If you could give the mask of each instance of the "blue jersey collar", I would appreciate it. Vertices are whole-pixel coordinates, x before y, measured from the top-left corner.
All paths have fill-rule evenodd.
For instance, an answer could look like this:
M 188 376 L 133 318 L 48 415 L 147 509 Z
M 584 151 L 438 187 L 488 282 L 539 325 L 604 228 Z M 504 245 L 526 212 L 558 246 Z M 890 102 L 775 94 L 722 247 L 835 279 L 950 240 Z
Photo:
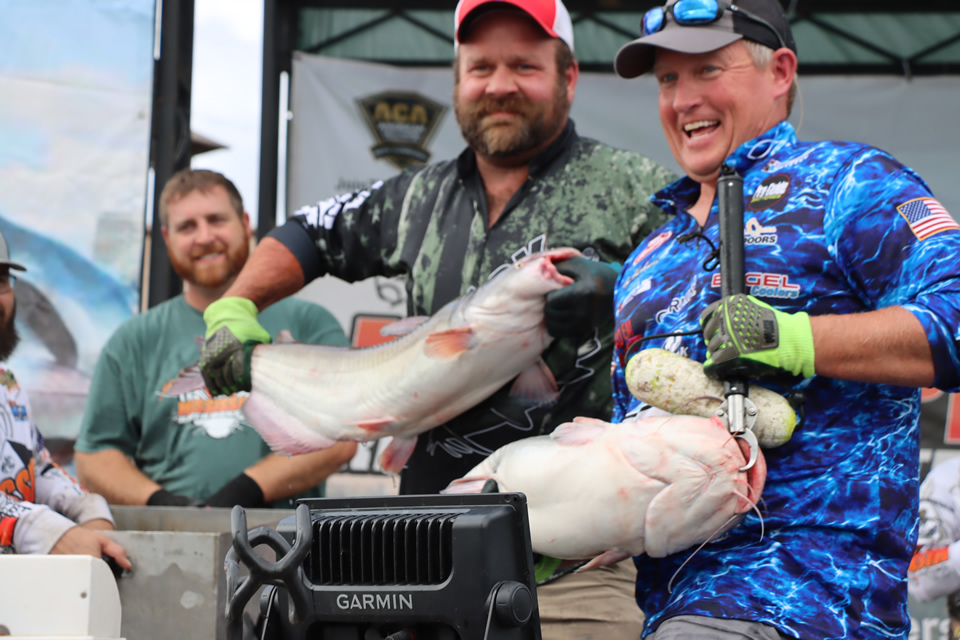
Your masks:
M 766 161 L 782 150 L 796 145 L 798 141 L 793 127 L 788 121 L 782 121 L 759 136 L 742 144 L 724 161 L 735 169 L 742 176 L 759 162 Z M 651 196 L 650 200 L 666 213 L 675 214 L 677 209 L 685 210 L 694 205 L 700 192 L 700 184 L 685 175 Z

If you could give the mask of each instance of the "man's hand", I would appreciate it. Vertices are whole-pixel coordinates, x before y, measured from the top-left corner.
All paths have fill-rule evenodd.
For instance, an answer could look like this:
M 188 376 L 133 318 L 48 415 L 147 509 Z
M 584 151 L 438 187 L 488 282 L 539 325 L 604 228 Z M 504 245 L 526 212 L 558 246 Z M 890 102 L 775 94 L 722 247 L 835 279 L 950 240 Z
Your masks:
M 574 279 L 572 284 L 547 294 L 544 311 L 545 325 L 549 334 L 555 338 L 572 337 L 583 335 L 613 317 L 613 299 L 614 287 L 619 271 L 608 264 L 594 261 L 585 258 L 577 257 L 557 263 L 556 267 L 560 273 Z
M 73 526 L 63 535 L 54 546 L 50 553 L 60 555 L 88 555 L 99 558 L 106 556 L 112 557 L 120 567 L 127 570 L 132 569 L 132 565 L 128 558 L 122 546 L 101 533 L 82 526 Z
M 237 504 L 245 508 L 261 508 L 265 506 L 263 492 L 258 484 L 247 473 L 241 473 L 204 501 L 201 506 L 231 508 Z
M 255 345 L 271 343 L 270 334 L 257 322 L 257 307 L 251 300 L 238 297 L 228 297 L 216 301 L 207 307 L 204 317 L 207 327 L 206 339 L 199 364 L 206 386 L 212 396 L 227 395 L 240 391 L 251 391 L 250 359 Z
M 813 336 L 809 316 L 804 312 L 790 314 L 779 311 L 752 296 L 736 293 L 708 306 L 699 317 L 709 356 L 704 364 L 704 372 L 715 378 L 743 377 L 756 378 L 782 376 L 784 371 L 796 376 L 809 377 L 814 375 L 814 351 Z

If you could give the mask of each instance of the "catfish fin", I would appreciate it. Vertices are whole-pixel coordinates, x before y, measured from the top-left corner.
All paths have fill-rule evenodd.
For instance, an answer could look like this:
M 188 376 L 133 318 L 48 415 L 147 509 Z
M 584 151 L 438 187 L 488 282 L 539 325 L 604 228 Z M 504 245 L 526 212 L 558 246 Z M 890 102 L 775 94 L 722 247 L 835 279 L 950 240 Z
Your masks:
M 491 479 L 491 476 L 475 476 L 460 478 L 453 481 L 444 489 L 439 492 L 442 494 L 477 494 L 481 493 L 487 481 Z
M 375 435 L 380 433 L 390 426 L 396 424 L 396 418 L 387 415 L 386 417 L 374 418 L 351 422 L 354 425 L 368 433 Z
M 402 336 L 410 333 L 429 319 L 429 316 L 409 316 L 395 321 L 382 327 L 380 331 L 380 336 Z
M 472 344 L 473 334 L 473 328 L 466 326 L 431 333 L 427 338 L 424 345 L 424 352 L 426 356 L 435 359 L 451 359 L 468 350 Z
M 582 572 L 597 568 L 614 564 L 631 556 L 631 552 L 615 549 L 610 549 L 592 559 L 584 566 L 576 570 L 576 574 Z
M 389 473 L 398 473 L 403 469 L 413 452 L 417 441 L 417 436 L 411 437 L 394 437 L 381 454 L 380 463 L 382 469 Z
M 286 329 L 282 329 L 277 335 L 275 339 L 275 344 L 292 344 L 299 343 L 299 341 L 295 339 L 291 332 Z
M 295 455 L 328 448 L 334 445 L 337 441 L 317 433 L 300 420 L 279 407 L 270 399 L 264 395 L 254 391 L 246 400 L 242 406 L 245 422 L 251 426 L 277 454 Z
M 161 389 L 158 395 L 167 398 L 176 398 L 183 394 L 193 391 L 205 388 L 205 383 L 197 363 L 181 370 L 176 377 L 167 382 Z
M 559 425 L 549 436 L 561 446 L 581 446 L 592 442 L 602 436 L 605 431 L 610 425 L 604 421 L 588 418 L 575 418 L 574 422 L 569 422 Z
M 539 359 L 538 361 L 522 372 L 515 380 L 510 391 L 510 396 L 521 400 L 529 404 L 548 405 L 556 401 L 559 394 L 556 380 L 552 372 L 543 360 Z

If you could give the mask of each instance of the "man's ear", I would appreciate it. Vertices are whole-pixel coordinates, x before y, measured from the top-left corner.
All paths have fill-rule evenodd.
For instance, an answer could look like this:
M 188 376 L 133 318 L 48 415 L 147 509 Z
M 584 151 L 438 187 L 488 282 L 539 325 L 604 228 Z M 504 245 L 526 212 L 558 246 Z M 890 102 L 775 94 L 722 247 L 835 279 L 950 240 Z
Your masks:
M 776 99 L 787 96 L 794 81 L 796 74 L 798 63 L 796 55 L 792 50 L 782 47 L 774 52 L 770 67 L 773 75 L 774 91 L 773 97 Z
M 242 215 L 242 223 L 244 227 L 246 235 L 248 242 L 252 236 L 252 229 L 250 221 L 250 217 L 248 213 L 244 211 Z
M 572 104 L 575 95 L 576 87 L 579 76 L 579 66 L 577 61 L 575 58 L 566 71 L 566 82 L 568 103 Z

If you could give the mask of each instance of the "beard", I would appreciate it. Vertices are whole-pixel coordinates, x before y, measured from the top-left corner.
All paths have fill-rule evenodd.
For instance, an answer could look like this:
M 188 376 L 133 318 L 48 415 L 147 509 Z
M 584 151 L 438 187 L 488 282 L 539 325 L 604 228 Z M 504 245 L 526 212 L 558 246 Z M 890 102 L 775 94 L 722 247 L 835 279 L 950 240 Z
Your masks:
M 505 158 L 523 154 L 538 148 L 555 136 L 565 126 L 570 106 L 567 97 L 564 76 L 560 75 L 550 103 L 535 103 L 520 94 L 500 99 L 486 96 L 475 102 L 467 102 L 460 99 L 457 85 L 454 92 L 454 102 L 455 114 L 463 136 L 469 146 L 475 153 L 493 158 Z M 491 120 L 489 115 L 499 112 L 508 112 L 518 116 L 507 121 Z
M 15 349 L 19 342 L 20 338 L 15 325 L 16 307 L 15 302 L 8 319 L 2 307 L 0 307 L 0 362 L 6 362 Z
M 243 241 L 233 250 L 223 243 L 219 242 L 206 249 L 194 251 L 188 259 L 181 259 L 175 254 L 168 252 L 172 267 L 178 276 L 189 283 L 201 287 L 215 289 L 221 287 L 238 275 L 247 260 L 249 253 L 249 247 L 247 242 Z M 223 252 L 226 257 L 225 263 L 210 265 L 198 264 L 194 261 L 201 256 L 212 252 Z

